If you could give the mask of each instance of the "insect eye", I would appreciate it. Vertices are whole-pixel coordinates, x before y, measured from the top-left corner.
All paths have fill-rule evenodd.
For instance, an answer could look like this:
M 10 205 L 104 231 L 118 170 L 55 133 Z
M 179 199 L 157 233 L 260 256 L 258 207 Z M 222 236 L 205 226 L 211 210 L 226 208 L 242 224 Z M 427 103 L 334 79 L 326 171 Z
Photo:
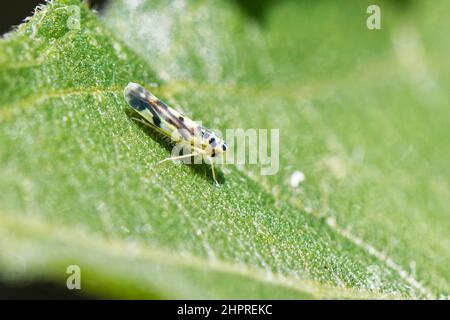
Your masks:
M 227 150 L 227 148 L 226 144 L 222 144 L 222 150 L 225 151 Z

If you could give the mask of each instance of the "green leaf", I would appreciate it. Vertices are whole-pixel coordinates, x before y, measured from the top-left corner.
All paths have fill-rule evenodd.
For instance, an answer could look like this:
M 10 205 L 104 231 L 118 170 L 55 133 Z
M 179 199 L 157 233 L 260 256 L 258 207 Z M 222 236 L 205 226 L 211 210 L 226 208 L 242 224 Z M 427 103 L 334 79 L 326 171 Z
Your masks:
M 450 276 L 446 263 L 450 257 L 448 207 L 449 147 L 446 138 L 448 66 L 443 58 L 449 49 L 443 41 L 445 32 L 434 32 L 432 24 L 444 12 L 445 3 L 413 4 L 404 16 L 396 6 L 383 2 L 383 30 L 369 31 L 365 26 L 367 3 L 343 2 L 294 3 L 285 1 L 270 7 L 259 22 L 249 17 L 234 3 L 197 1 L 187 3 L 176 1 L 113 2 L 101 20 L 79 1 L 52 1 L 0 42 L 0 162 L 0 276 L 5 283 L 47 280 L 65 288 L 67 265 L 78 265 L 81 269 L 82 292 L 90 296 L 137 298 L 357 298 L 437 297 L 448 293 Z M 209 166 L 155 164 L 170 155 L 170 145 L 134 121 L 121 92 L 129 81 L 145 84 L 154 94 L 212 128 L 280 128 L 280 171 L 274 176 L 260 176 L 260 168 L 250 165 L 240 169 L 230 165 L 223 169 L 221 187 L 213 186 Z M 307 176 L 298 189 L 289 185 L 290 174 L 299 169 Z

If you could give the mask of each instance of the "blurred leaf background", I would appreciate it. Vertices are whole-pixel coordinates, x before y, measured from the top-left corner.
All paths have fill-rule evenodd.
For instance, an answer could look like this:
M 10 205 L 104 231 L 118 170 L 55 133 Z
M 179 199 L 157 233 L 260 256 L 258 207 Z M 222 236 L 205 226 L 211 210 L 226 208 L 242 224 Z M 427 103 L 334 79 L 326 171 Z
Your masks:
M 39 8 L 33 16 L 0 41 L 0 239 L 0 273 L 3 296 L 37 286 L 41 297 L 51 285 L 66 293 L 67 265 L 79 265 L 82 271 L 82 295 L 91 297 L 154 298 L 446 298 L 450 289 L 449 150 L 449 43 L 445 13 L 449 6 L 447 1 L 378 1 L 382 11 L 382 30 L 366 29 L 368 1 L 129 1 L 113 0 L 98 14 L 76 0 L 55 0 Z M 256 166 L 224 167 L 221 187 L 213 186 L 208 166 L 165 165 L 157 168 L 156 163 L 169 155 L 171 146 L 133 120 L 121 92 L 129 81 L 141 83 L 165 101 L 211 128 L 251 128 L 280 129 L 280 167 L 277 175 L 261 176 Z M 306 179 L 297 188 L 288 183 L 294 171 L 304 172 Z

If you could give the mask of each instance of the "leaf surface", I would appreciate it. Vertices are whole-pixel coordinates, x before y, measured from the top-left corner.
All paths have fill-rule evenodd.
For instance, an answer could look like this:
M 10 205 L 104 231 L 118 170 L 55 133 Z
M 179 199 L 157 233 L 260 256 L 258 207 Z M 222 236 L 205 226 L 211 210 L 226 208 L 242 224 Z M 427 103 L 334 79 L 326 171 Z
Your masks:
M 446 135 L 448 65 L 435 65 L 432 61 L 447 49 L 425 51 L 443 34 L 429 35 L 436 8 L 418 4 L 398 22 L 387 14 L 384 30 L 375 33 L 365 28 L 365 4 L 344 3 L 348 11 L 328 1 L 321 4 L 284 2 L 269 9 L 261 22 L 251 20 L 234 4 L 201 2 L 136 2 L 134 6 L 116 0 L 101 19 L 76 1 L 52 1 L 0 42 L 0 139 L 1 183 L 0 254 L 1 275 L 4 281 L 24 281 L 45 278 L 64 286 L 67 265 L 80 265 L 84 292 L 94 296 L 174 298 L 339 298 L 433 297 L 448 292 L 448 201 L 448 142 L 438 138 Z M 271 176 L 261 176 L 258 166 L 224 166 L 221 187 L 213 185 L 209 167 L 171 164 L 155 165 L 170 154 L 170 144 L 133 120 L 121 92 L 129 81 L 145 84 L 153 93 L 206 126 L 223 130 L 230 128 L 280 129 L 280 172 Z M 297 189 L 289 184 L 290 175 L 299 169 L 307 178 Z M 428 19 L 416 24 L 413 17 L 418 10 Z M 399 10 L 387 3 L 388 11 Z

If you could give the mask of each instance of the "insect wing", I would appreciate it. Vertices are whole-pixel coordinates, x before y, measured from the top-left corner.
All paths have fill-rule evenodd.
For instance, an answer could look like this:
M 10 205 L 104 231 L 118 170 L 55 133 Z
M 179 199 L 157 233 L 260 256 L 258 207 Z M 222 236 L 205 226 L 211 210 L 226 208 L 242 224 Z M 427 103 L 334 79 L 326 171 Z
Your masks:
M 147 121 L 151 125 L 160 132 L 167 136 L 172 138 L 173 133 L 178 129 L 166 121 L 167 117 L 168 116 L 164 115 L 165 111 L 160 105 L 162 102 L 141 86 L 135 83 L 129 83 L 124 90 L 124 96 L 129 105 Z

